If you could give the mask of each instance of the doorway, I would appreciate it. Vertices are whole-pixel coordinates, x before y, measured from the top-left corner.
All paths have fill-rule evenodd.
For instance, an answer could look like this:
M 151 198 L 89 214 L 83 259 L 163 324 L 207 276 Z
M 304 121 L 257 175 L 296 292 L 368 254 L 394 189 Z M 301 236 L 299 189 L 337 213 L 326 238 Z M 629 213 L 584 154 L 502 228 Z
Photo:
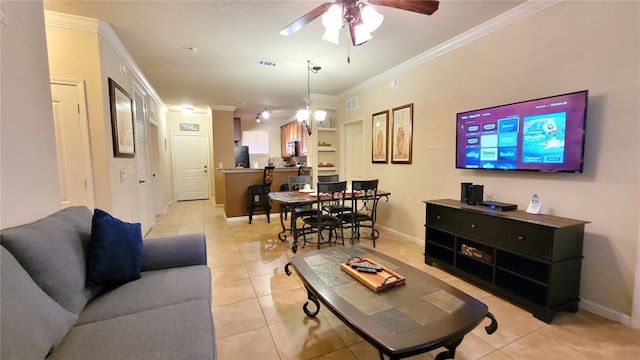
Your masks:
M 92 210 L 95 206 L 95 202 L 92 171 L 91 152 L 89 140 L 88 117 L 87 119 L 84 82 L 80 80 L 51 78 L 52 102 L 56 142 L 56 147 L 61 205 L 64 208 L 72 206 L 86 206 Z
M 173 134 L 172 138 L 174 181 L 174 190 L 176 201 L 189 200 L 209 199 L 210 195 L 210 177 L 209 154 L 209 144 L 208 135 L 187 135 Z
M 361 179 L 364 179 L 364 127 L 363 129 L 364 120 L 360 119 L 342 125 L 341 138 L 341 148 L 344 149 L 341 164 L 341 173 L 344 174 L 344 179 L 349 181 Z

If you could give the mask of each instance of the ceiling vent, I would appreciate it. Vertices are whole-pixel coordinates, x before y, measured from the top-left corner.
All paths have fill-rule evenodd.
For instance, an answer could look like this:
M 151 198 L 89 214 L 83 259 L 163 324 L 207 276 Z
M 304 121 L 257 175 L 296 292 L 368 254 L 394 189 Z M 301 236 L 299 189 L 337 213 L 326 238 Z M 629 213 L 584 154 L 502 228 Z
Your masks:
M 272 61 L 262 60 L 258 60 L 257 63 L 259 65 L 270 67 L 276 67 L 277 65 L 277 63 Z
M 358 97 L 356 96 L 353 97 L 346 100 L 346 111 L 349 111 L 354 110 L 358 108 Z

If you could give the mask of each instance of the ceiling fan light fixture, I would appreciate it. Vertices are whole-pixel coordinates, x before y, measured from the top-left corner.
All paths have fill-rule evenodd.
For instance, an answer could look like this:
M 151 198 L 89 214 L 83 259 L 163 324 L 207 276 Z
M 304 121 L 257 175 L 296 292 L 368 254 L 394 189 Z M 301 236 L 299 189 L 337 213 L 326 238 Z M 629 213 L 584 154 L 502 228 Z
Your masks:
M 322 16 L 322 23 L 325 29 L 339 29 L 343 26 L 342 13 L 342 7 L 338 4 L 332 4 L 329 8 Z
M 339 34 L 340 28 L 335 29 L 331 29 L 327 28 L 321 39 L 332 43 L 338 45 L 339 43 Z
M 364 4 L 361 10 L 361 18 L 363 22 L 369 33 L 374 32 L 382 23 L 384 19 L 384 16 L 376 11 L 376 10 L 373 6 Z
M 355 35 L 354 45 L 357 46 L 362 44 L 366 42 L 371 39 L 373 38 L 367 29 L 365 24 L 359 24 L 355 26 L 354 27 L 354 37 Z

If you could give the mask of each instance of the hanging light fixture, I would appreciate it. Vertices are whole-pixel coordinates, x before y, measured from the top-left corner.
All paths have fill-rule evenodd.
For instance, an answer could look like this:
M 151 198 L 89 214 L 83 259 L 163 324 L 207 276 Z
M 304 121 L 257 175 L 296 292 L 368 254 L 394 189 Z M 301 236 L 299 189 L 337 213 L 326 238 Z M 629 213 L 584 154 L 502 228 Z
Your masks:
M 296 116 L 297 120 L 302 124 L 308 134 L 311 135 L 313 131 L 313 120 L 318 121 L 324 121 L 326 118 L 326 111 L 321 110 L 317 110 L 312 113 L 310 103 L 310 76 L 311 72 L 316 73 L 321 70 L 321 67 L 311 63 L 308 59 L 307 62 L 307 96 L 305 100 L 305 108 L 297 111 Z
M 322 23 L 325 28 L 325 32 L 321 39 L 335 44 L 339 44 L 339 32 L 342 27 L 347 26 L 351 29 L 352 40 L 354 45 L 361 45 L 372 38 L 371 33 L 377 29 L 383 22 L 384 16 L 377 12 L 373 6 L 356 1 L 343 1 L 334 3 L 322 16 Z

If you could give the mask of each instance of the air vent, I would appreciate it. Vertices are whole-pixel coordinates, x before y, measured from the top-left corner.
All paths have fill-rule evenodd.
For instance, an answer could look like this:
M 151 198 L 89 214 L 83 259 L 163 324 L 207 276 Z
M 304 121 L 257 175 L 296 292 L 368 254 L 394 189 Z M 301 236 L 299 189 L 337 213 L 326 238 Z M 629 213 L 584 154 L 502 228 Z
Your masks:
M 270 67 L 276 67 L 277 65 L 277 63 L 272 61 L 262 60 L 258 60 L 257 63 L 259 65 Z
M 358 108 L 358 97 L 356 96 L 346 100 L 346 111 L 350 111 Z

